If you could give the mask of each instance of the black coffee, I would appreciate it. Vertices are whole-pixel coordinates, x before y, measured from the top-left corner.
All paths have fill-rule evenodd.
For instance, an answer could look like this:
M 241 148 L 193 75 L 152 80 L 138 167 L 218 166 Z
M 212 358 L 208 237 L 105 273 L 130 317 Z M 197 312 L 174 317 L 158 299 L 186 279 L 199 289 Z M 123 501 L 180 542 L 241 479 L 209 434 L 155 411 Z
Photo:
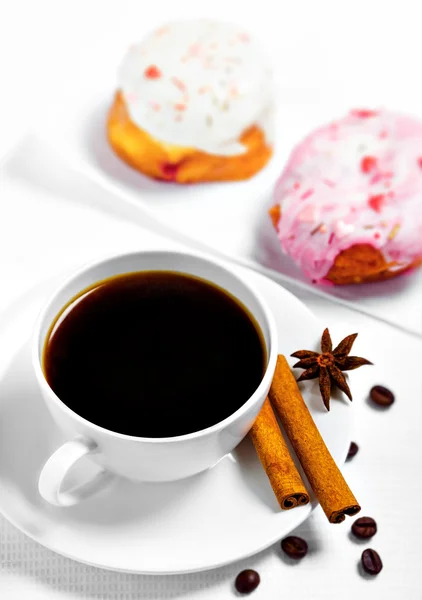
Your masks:
M 163 437 L 187 434 L 213 425 L 226 418 L 246 402 L 259 385 L 265 369 L 266 358 L 262 335 L 254 319 L 241 304 L 221 289 L 198 278 L 173 272 L 152 271 L 127 274 L 108 279 L 81 293 L 75 302 L 59 316 L 49 335 L 44 348 L 43 367 L 47 381 L 59 398 L 72 410 L 89 421 L 110 430 L 134 436 Z

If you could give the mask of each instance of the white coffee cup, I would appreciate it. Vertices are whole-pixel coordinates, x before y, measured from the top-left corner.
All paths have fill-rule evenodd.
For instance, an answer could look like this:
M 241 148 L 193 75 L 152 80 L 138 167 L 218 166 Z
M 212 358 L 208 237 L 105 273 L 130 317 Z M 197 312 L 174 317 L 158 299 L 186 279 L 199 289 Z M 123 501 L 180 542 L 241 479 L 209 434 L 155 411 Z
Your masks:
M 36 378 L 46 404 L 55 422 L 70 439 L 46 461 L 39 478 L 39 492 L 44 499 L 56 506 L 71 506 L 100 489 L 116 474 L 134 480 L 146 482 L 170 481 L 194 475 L 211 467 L 233 450 L 249 431 L 267 395 L 274 372 L 278 350 L 277 330 L 273 315 L 260 293 L 229 268 L 218 261 L 201 255 L 161 251 L 147 251 L 115 256 L 86 266 L 67 279 L 52 296 L 38 318 L 33 338 L 32 359 Z M 57 317 L 68 304 L 84 290 L 97 282 L 116 275 L 147 270 L 161 270 L 179 272 L 196 276 L 219 286 L 239 300 L 253 315 L 261 330 L 266 347 L 267 363 L 261 383 L 250 398 L 245 398 L 244 404 L 226 419 L 206 429 L 175 437 L 157 438 L 135 437 L 107 430 L 81 417 L 64 404 L 49 386 L 42 369 L 42 355 L 46 338 Z M 97 473 L 92 479 L 69 490 L 65 490 L 65 482 L 69 471 L 83 457 L 88 457 L 98 465 Z

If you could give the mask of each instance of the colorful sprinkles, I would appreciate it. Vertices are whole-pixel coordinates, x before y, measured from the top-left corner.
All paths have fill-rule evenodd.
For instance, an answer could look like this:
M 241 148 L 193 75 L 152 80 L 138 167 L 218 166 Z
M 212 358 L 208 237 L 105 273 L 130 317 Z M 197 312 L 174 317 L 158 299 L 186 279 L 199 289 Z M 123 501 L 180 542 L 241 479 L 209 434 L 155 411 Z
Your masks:
M 158 68 L 158 67 L 154 65 L 150 65 L 150 66 L 146 68 L 144 72 L 144 76 L 148 79 L 159 79 L 161 76 L 161 72 Z

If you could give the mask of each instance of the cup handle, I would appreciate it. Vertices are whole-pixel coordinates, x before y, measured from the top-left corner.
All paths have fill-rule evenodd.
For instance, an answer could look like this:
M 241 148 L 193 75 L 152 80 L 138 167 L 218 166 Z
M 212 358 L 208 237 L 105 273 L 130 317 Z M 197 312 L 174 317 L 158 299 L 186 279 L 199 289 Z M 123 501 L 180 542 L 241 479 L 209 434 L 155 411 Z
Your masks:
M 67 491 L 62 491 L 62 486 L 70 469 L 74 466 L 77 461 L 86 456 L 91 455 L 98 451 L 97 444 L 91 440 L 79 436 L 64 444 L 48 459 L 43 468 L 40 475 L 38 485 L 39 492 L 43 499 L 55 506 L 62 507 L 69 507 L 77 504 L 88 497 L 104 488 L 114 476 L 103 468 L 95 477 L 85 483 L 76 486 Z

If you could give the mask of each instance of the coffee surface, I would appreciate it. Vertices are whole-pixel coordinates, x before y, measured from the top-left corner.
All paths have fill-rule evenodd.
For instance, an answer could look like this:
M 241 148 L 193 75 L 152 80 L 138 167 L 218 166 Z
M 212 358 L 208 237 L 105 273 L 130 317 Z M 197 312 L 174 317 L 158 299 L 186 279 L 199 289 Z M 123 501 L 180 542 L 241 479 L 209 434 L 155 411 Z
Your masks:
M 72 410 L 89 421 L 112 431 L 135 436 L 150 437 L 177 436 L 201 430 L 222 421 L 244 404 L 257 388 L 263 376 L 266 360 L 262 335 L 255 321 L 242 305 L 220 288 L 195 277 L 166 271 L 152 271 L 127 274 L 111 278 L 84 292 L 59 316 L 46 341 L 43 356 L 43 368 L 48 383 L 60 399 Z

